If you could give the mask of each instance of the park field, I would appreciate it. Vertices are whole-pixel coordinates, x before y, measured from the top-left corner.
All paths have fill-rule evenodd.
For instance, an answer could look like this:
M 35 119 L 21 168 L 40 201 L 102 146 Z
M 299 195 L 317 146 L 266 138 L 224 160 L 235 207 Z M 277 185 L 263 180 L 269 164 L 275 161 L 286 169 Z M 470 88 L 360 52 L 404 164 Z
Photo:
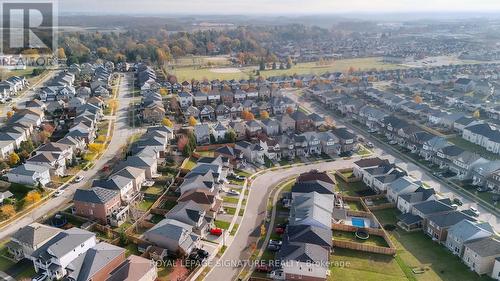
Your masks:
M 328 72 L 347 72 L 351 67 L 357 70 L 371 70 L 369 69 L 386 70 L 404 68 L 403 66 L 392 64 L 383 63 L 379 57 L 346 59 L 334 61 L 326 65 L 320 65 L 315 62 L 300 63 L 293 65 L 291 69 L 277 70 L 266 70 L 259 73 L 264 77 L 280 76 L 285 75 L 322 74 Z M 210 80 L 217 79 L 223 79 L 227 80 L 236 79 L 248 79 L 251 75 L 255 75 L 256 67 L 230 68 L 212 68 L 200 67 L 199 64 L 194 66 L 179 66 L 169 70 L 170 74 L 176 75 L 179 81 L 195 79 L 200 80 L 206 79 Z M 190 58 L 183 58 L 180 65 L 185 65 L 189 63 Z M 191 64 L 196 64 L 196 60 L 191 59 Z M 213 58 L 203 58 L 203 60 L 211 59 Z

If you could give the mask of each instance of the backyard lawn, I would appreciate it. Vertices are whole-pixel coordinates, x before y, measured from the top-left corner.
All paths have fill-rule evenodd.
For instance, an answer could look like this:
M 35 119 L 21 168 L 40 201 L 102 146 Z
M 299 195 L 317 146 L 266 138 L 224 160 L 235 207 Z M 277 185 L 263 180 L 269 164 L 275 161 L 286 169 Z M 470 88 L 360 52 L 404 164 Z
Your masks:
M 465 150 L 478 153 L 478 154 L 487 159 L 494 160 L 499 160 L 500 156 L 496 154 L 490 152 L 485 149 L 485 148 L 470 142 L 464 139 L 460 136 L 454 136 L 456 137 L 448 138 L 448 141 Z
M 380 236 L 370 235 L 368 239 L 366 240 L 359 239 L 355 237 L 355 233 L 346 231 L 334 230 L 332 232 L 334 241 L 335 240 L 344 241 L 348 241 L 366 244 L 369 245 L 384 247 L 388 247 L 388 245 L 384 238 Z
M 357 197 L 361 196 L 365 196 L 369 194 L 366 194 L 370 189 L 361 181 L 350 183 L 345 182 L 343 179 L 336 175 L 335 174 L 335 178 L 337 183 L 337 188 L 339 192 L 345 195 Z
M 181 169 L 185 169 L 189 170 L 193 169 L 196 165 L 196 160 L 192 157 L 190 157 L 189 160 L 185 161 L 181 167 Z
M 336 248 L 334 253 L 330 258 L 330 269 L 331 273 L 328 280 L 357 281 L 377 281 L 381 280 L 388 281 L 400 281 L 407 280 L 403 272 L 393 257 L 384 255 L 367 253 L 346 249 Z
M 154 203 L 154 201 L 146 199 L 143 200 L 139 203 L 137 207 L 139 207 L 137 208 L 143 211 L 145 211 L 149 210 Z
M 420 274 L 412 274 L 418 280 L 425 280 L 436 281 L 440 280 L 447 281 L 459 281 L 492 280 L 487 277 L 481 277 L 471 271 L 462 263 L 460 259 L 452 254 L 444 247 L 434 242 L 426 235 L 420 231 L 408 233 L 398 228 L 397 230 L 389 233 L 398 250 L 398 255 L 403 263 L 411 269 L 418 268 L 423 268 L 424 272 Z M 374 213 L 382 224 L 394 224 L 396 221 L 396 216 L 400 213 L 395 209 L 385 209 L 387 210 L 375 211 Z

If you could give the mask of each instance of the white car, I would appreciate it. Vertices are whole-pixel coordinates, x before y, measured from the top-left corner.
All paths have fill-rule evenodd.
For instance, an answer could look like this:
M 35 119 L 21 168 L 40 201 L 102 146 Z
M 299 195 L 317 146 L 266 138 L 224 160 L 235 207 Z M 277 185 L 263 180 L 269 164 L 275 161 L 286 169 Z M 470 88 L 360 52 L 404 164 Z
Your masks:
M 64 192 L 64 190 L 58 190 L 54 193 L 54 197 L 60 197 Z
M 240 192 L 235 190 L 231 190 L 226 193 L 230 195 L 239 196 L 240 194 Z
M 480 214 L 480 212 L 474 207 L 470 207 L 469 209 L 477 218 Z
M 80 175 L 78 176 L 74 179 L 75 184 L 76 183 L 81 182 L 84 178 L 85 177 Z

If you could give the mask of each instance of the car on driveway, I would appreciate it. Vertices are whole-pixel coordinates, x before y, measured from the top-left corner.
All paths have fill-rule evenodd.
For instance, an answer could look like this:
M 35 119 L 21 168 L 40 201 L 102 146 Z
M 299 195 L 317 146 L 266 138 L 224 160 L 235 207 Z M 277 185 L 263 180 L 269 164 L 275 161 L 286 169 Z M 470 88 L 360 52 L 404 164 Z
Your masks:
M 463 204 L 462 200 L 459 198 L 454 198 L 452 202 L 454 204 L 459 205 L 457 206 L 462 206 Z
M 371 142 L 367 142 L 366 145 L 368 148 L 374 148 L 374 144 Z
M 480 214 L 480 212 L 474 207 L 470 207 L 469 210 L 475 217 L 478 217 Z
M 269 242 L 270 245 L 282 246 L 282 241 L 280 240 L 272 240 L 272 238 Z
M 234 190 L 230 190 L 226 193 L 229 195 L 235 196 L 239 196 L 240 194 L 240 192 L 233 189 Z

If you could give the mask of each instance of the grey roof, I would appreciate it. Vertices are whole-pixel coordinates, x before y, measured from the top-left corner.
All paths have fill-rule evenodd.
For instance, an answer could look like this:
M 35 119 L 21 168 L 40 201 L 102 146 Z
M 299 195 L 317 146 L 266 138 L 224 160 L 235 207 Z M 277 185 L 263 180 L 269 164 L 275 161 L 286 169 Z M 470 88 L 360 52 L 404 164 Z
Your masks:
M 20 242 L 31 246 L 35 246 L 59 234 L 63 230 L 35 222 L 27 226 L 21 228 L 16 232 L 12 236 L 12 238 Z
M 190 201 L 180 202 L 166 214 L 166 218 L 173 219 L 183 222 L 192 226 L 196 226 L 203 214 L 203 209 L 200 205 L 193 201 L 189 200 Z
M 332 247 L 332 234 L 331 230 L 315 226 L 305 225 L 290 225 L 287 229 L 284 238 L 285 242 L 296 243 L 294 242 L 303 243 L 309 243 L 317 245 L 324 247 Z
M 95 236 L 95 234 L 91 232 L 81 229 L 74 227 L 58 234 L 41 247 L 35 251 L 32 255 L 35 258 L 39 258 L 45 261 L 50 260 L 53 256 L 59 258 L 74 250 L 76 247 Z
M 429 214 L 441 212 L 452 211 L 453 209 L 452 207 L 439 201 L 433 200 L 429 200 L 431 201 L 426 201 L 415 204 L 413 207 L 417 210 L 424 214 Z
M 356 136 L 352 133 L 346 128 L 336 128 L 332 130 L 332 133 L 340 139 L 348 140 L 350 139 L 354 139 Z
M 467 241 L 474 240 L 479 238 L 486 237 L 493 235 L 494 231 L 491 225 L 487 222 L 481 222 L 481 223 L 473 221 L 467 219 L 463 219 L 463 220 L 454 225 L 450 227 L 448 231 L 449 235 L 452 235 L 462 241 Z
M 401 195 L 400 194 L 400 199 L 401 199 L 410 203 L 414 203 L 424 201 L 428 199 L 428 198 L 436 193 L 434 189 L 432 188 L 426 188 L 421 186 L 414 192 L 409 193 Z
M 452 226 L 465 219 L 468 220 L 475 221 L 475 219 L 459 211 L 454 211 L 444 214 L 439 214 L 429 215 L 428 220 L 433 222 L 440 227 L 448 227 Z
M 36 173 L 43 173 L 49 170 L 49 167 L 45 166 L 30 164 L 31 163 L 26 163 L 24 164 L 16 167 L 9 171 L 9 174 L 15 174 L 28 176 L 32 176 Z
M 324 267 L 328 261 L 329 255 L 329 251 L 322 247 L 314 244 L 308 243 L 287 243 L 283 245 L 278 253 L 278 259 L 285 261 L 297 261 L 307 263 L 318 263 Z
M 302 182 L 298 182 L 293 185 L 292 190 L 293 193 L 305 193 L 316 192 L 322 194 L 333 194 L 332 185 L 322 181 L 318 181 L 316 180 L 314 181 Z
M 92 280 L 96 277 L 93 276 L 114 260 L 125 253 L 125 249 L 105 242 L 100 242 L 95 246 L 87 251 L 84 255 L 81 255 L 83 258 L 81 266 L 77 260 L 75 265 L 73 262 L 67 267 L 70 268 L 74 266 L 74 271 L 68 276 L 78 281 L 85 281 Z
M 409 213 L 404 213 L 398 217 L 398 221 L 399 220 L 404 223 L 404 224 L 409 225 L 415 224 L 422 221 L 422 219 L 420 216 Z
M 466 243 L 465 242 L 465 246 L 473 251 L 477 254 L 482 257 L 499 256 L 500 256 L 500 241 L 498 237 L 492 237 L 494 236 L 490 237 Z
M 93 187 L 90 189 L 76 189 L 73 199 L 75 201 L 86 202 L 98 204 L 104 204 L 120 194 L 118 192 L 110 189 L 99 187 Z

